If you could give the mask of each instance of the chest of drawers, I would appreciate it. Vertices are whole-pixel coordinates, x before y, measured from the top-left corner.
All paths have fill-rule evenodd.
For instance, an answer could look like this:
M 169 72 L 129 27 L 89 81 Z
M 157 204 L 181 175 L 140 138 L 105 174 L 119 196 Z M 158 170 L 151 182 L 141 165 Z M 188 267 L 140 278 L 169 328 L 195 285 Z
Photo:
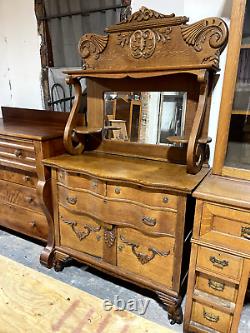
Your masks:
M 197 197 L 195 220 L 192 244 L 192 250 L 189 273 L 187 299 L 185 317 L 185 332 L 206 332 L 237 333 L 241 313 L 244 301 L 250 274 L 250 212 L 249 199 L 250 187 L 248 182 L 230 179 L 218 176 L 208 176 L 193 194 Z
M 67 119 L 66 115 L 52 113 L 48 111 L 43 111 L 14 108 L 2 108 L 3 118 L 0 122 L 0 226 L 39 240 L 46 241 L 48 236 L 48 226 L 47 219 L 41 206 L 40 200 L 39 196 L 43 196 L 44 191 L 46 191 L 45 186 L 48 176 L 42 164 L 42 159 L 51 156 L 62 153 L 64 151 L 62 139 L 64 126 Z
M 155 292 L 166 306 L 172 323 L 182 321 L 182 314 L 180 305 L 186 278 L 189 255 L 189 243 L 192 226 L 192 215 L 194 207 L 190 194 L 194 188 L 209 171 L 205 168 L 197 175 L 187 175 L 185 167 L 168 164 L 161 162 L 97 153 L 86 153 L 80 156 L 64 155 L 44 160 L 51 173 L 54 204 L 54 216 L 50 225 L 50 233 L 53 237 L 41 255 L 41 262 L 49 267 L 54 266 L 56 270 L 62 269 L 64 261 L 71 257 L 89 265 Z M 185 258 L 181 256 L 185 250 Z

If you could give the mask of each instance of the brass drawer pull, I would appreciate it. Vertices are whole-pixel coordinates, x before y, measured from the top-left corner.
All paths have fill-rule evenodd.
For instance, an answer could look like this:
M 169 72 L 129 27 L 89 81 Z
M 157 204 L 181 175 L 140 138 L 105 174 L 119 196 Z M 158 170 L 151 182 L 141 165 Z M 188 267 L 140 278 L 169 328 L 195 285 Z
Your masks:
M 115 193 L 118 194 L 122 193 L 121 192 L 120 187 L 116 187 L 115 189 Z
M 212 289 L 216 290 L 217 291 L 224 291 L 225 287 L 225 284 L 209 279 L 208 282 L 208 286 Z
M 168 203 L 169 200 L 168 197 L 164 196 L 166 197 L 163 197 L 163 203 Z
M 17 149 L 14 151 L 14 155 L 17 157 L 21 157 L 22 155 L 22 150 L 21 149 Z
M 31 223 L 31 227 L 34 228 L 36 228 L 37 224 L 36 226 L 36 221 L 32 221 Z
M 33 197 L 29 196 L 25 197 L 26 202 L 28 203 L 32 203 L 34 201 Z
M 241 237 L 246 238 L 244 239 L 250 240 L 250 227 L 242 227 L 241 230 Z
M 205 308 L 203 311 L 203 317 L 207 320 L 211 322 L 217 323 L 219 321 L 220 317 L 212 314 L 208 312 L 206 312 Z
M 74 205 L 77 203 L 77 197 L 68 196 L 67 195 L 66 200 L 69 204 Z
M 123 243 L 131 247 L 133 253 L 142 265 L 146 264 L 152 260 L 153 260 L 156 255 L 167 257 L 170 253 L 170 251 L 165 252 L 161 252 L 158 250 L 154 248 L 149 247 L 148 250 L 148 251 L 152 253 L 150 255 L 139 252 L 137 252 L 137 250 L 139 247 L 139 245 L 135 243 L 133 243 L 127 240 L 121 235 L 120 234 L 120 238 Z
M 212 264 L 217 267 L 222 269 L 230 264 L 229 263 L 227 260 L 220 260 L 213 256 L 211 256 L 210 259 L 209 259 Z
M 88 224 L 83 225 L 84 231 L 81 231 L 77 230 L 77 227 L 78 223 L 74 221 L 70 221 L 62 219 L 62 220 L 65 224 L 70 225 L 73 231 L 81 242 L 83 240 L 86 238 L 90 235 L 91 232 L 97 232 L 101 230 L 101 228 L 100 226 L 96 227 L 93 226 Z
M 155 218 L 147 217 L 149 216 L 145 216 L 142 218 L 142 222 L 148 226 L 155 226 L 157 221 L 156 220 Z

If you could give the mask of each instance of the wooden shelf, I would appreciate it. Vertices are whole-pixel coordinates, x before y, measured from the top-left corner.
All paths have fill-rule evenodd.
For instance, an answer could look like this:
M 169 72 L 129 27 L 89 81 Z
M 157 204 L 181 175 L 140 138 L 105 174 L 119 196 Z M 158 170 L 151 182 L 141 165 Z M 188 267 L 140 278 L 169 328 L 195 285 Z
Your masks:
M 102 128 L 91 128 L 84 126 L 79 126 L 81 127 L 76 127 L 73 131 L 78 134 L 86 134 L 84 135 L 91 134 L 100 133 L 102 130 Z
M 250 115 L 250 110 L 232 110 L 232 115 Z
M 189 138 L 190 137 L 181 136 L 183 137 L 179 136 L 170 136 L 172 137 L 167 137 L 167 140 L 171 142 L 171 143 L 188 144 Z M 210 143 L 212 140 L 212 138 L 208 137 L 206 138 L 202 138 L 198 139 L 198 142 L 204 144 Z

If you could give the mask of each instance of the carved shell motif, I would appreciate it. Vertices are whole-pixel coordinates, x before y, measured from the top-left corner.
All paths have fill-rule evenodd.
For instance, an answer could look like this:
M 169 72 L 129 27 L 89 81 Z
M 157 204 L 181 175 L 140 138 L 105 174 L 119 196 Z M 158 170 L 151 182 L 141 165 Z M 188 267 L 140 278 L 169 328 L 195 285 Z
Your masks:
M 175 14 L 165 15 L 157 12 L 151 9 L 145 8 L 147 7 L 142 6 L 139 11 L 136 12 L 128 18 L 127 22 L 138 21 L 136 22 L 147 21 L 151 19 L 168 18 L 176 17 L 175 16 Z
M 92 55 L 93 55 L 95 59 L 98 59 L 101 52 L 102 53 L 103 52 L 107 45 L 109 37 L 108 35 L 107 35 L 86 34 L 81 37 L 79 41 L 78 48 L 80 54 L 83 59 L 85 59 Z
M 203 50 L 204 43 L 208 40 L 209 46 L 213 49 L 217 49 L 214 55 L 203 59 L 203 63 L 206 62 L 213 62 L 217 67 L 219 63 L 219 56 L 222 51 L 226 45 L 228 33 L 227 27 L 224 21 L 218 18 L 209 18 L 200 21 L 191 25 L 185 25 L 181 27 L 182 35 L 187 44 L 193 47 L 195 51 L 199 52 Z

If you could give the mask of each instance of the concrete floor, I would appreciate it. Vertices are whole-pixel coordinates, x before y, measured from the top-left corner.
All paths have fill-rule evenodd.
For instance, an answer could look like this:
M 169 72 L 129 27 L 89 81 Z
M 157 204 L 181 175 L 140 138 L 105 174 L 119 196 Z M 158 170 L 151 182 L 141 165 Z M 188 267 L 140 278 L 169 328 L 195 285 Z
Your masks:
M 183 330 L 182 325 L 175 325 L 171 326 L 168 321 L 166 312 L 158 302 L 154 299 L 152 295 L 137 288 L 120 280 L 112 278 L 93 269 L 83 265 L 79 266 L 76 265 L 67 267 L 61 272 L 56 272 L 53 270 L 49 270 L 39 264 L 39 256 L 43 246 L 4 231 L 0 230 L 0 254 L 41 272 L 60 280 L 102 299 L 108 299 L 113 303 L 116 296 L 125 301 L 134 300 L 148 301 L 149 304 L 143 317 L 162 325 L 172 329 L 176 332 L 182 332 Z M 250 333 L 250 303 L 245 305 L 242 315 L 238 333 Z M 139 314 L 138 311 L 132 311 L 136 314 Z M 183 305 L 184 307 L 185 300 L 184 299 Z

